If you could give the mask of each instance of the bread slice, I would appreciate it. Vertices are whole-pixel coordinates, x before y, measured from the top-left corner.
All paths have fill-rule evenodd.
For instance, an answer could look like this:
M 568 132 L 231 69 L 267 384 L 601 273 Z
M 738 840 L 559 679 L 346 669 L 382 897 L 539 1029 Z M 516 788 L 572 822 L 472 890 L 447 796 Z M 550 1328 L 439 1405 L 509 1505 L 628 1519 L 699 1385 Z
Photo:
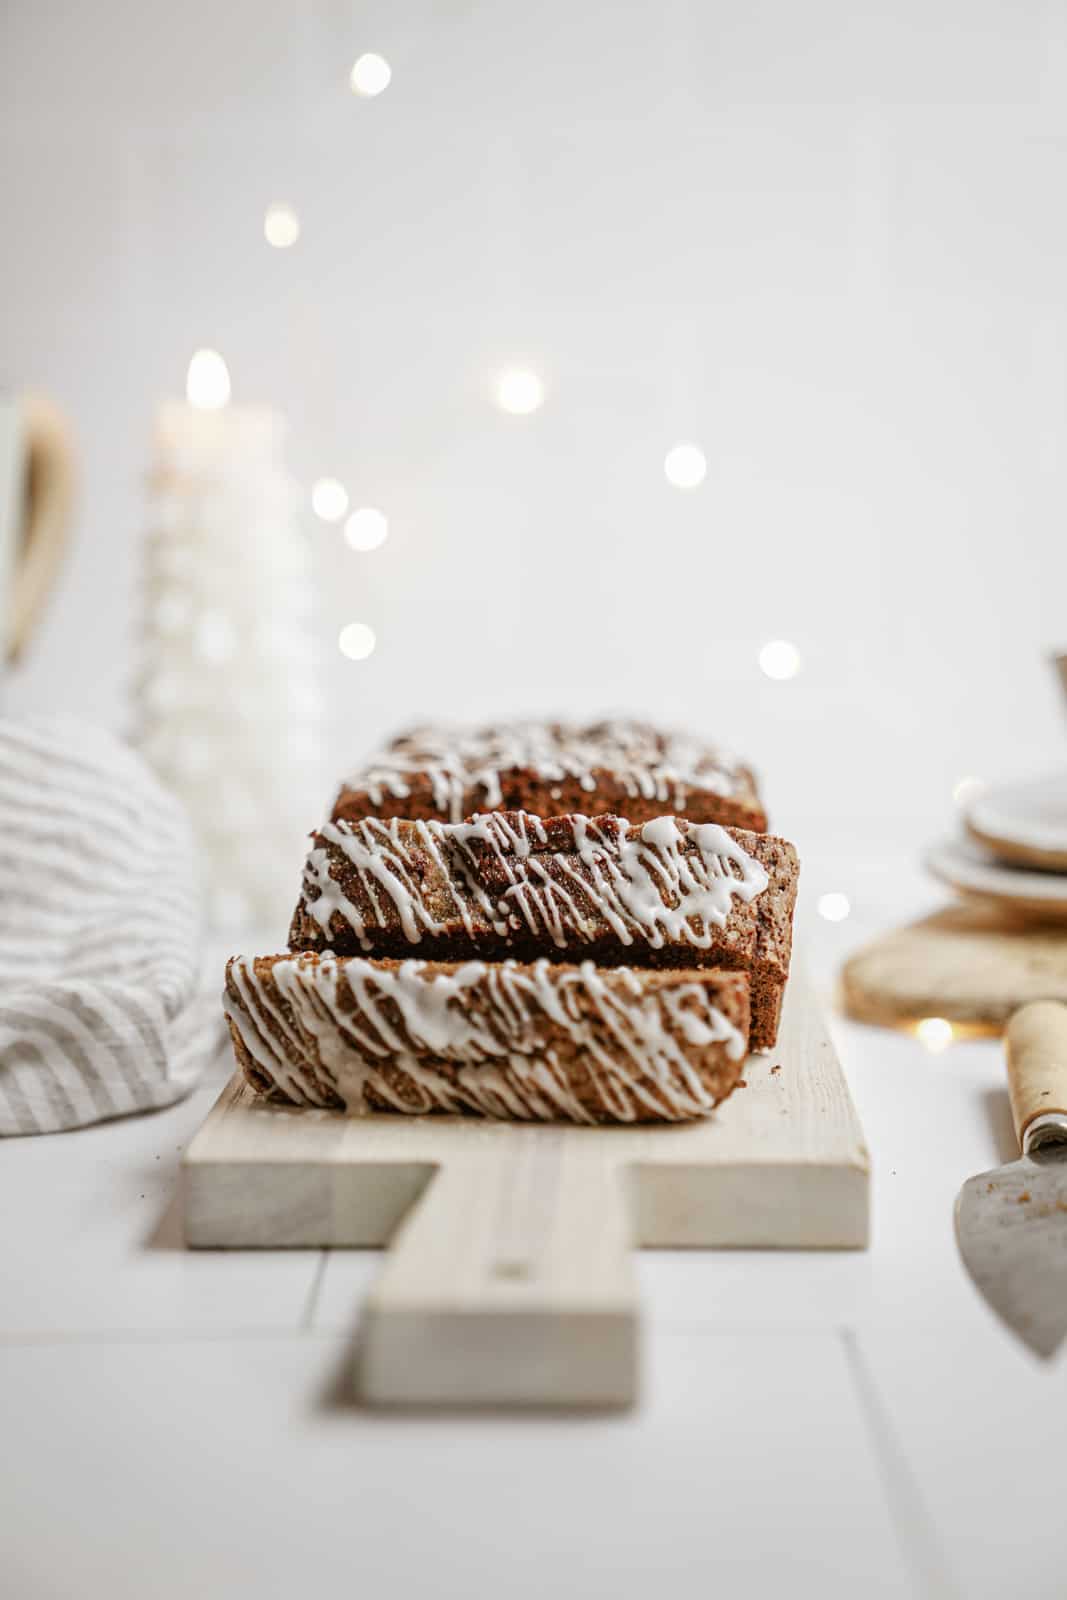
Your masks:
M 571 961 L 588 957 L 605 966 L 722 967 L 749 973 L 753 1047 L 773 1046 L 790 959 L 792 919 L 799 867 L 792 844 L 771 836 L 663 816 L 636 828 L 615 816 L 542 819 L 527 813 L 490 813 L 462 824 L 397 819 L 329 822 L 314 836 L 290 933 L 290 949 L 395 957 L 414 953 L 437 960 L 502 959 Z
M 333 820 L 358 820 L 378 816 L 455 821 L 489 810 L 526 810 L 546 818 L 580 811 L 619 814 L 637 825 L 669 811 L 697 822 L 712 821 L 764 832 L 768 822 L 751 769 L 700 740 L 631 719 L 613 719 L 586 725 L 519 721 L 479 729 L 418 728 L 398 736 L 343 784 L 331 812 Z
M 749 1023 L 747 980 L 743 974 L 709 970 L 656 971 L 563 964 L 395 962 L 305 954 L 232 959 L 228 964 L 224 1000 L 238 1061 L 254 1089 L 299 1104 L 350 1111 L 469 1112 L 491 1117 L 604 1123 L 684 1120 L 704 1115 L 728 1094 L 740 1078 Z

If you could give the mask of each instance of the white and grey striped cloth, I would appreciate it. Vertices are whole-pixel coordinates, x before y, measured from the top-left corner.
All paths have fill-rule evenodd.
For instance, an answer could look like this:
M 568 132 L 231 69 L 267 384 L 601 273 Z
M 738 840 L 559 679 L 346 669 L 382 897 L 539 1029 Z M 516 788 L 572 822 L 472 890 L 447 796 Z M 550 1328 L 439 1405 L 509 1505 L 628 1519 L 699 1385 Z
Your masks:
M 220 1009 L 205 1007 L 200 991 L 201 894 L 194 841 L 183 813 L 135 753 L 101 731 L 68 719 L 0 720 L 0 1136 L 55 1131 L 167 1105 L 188 1093 L 211 1058 Z

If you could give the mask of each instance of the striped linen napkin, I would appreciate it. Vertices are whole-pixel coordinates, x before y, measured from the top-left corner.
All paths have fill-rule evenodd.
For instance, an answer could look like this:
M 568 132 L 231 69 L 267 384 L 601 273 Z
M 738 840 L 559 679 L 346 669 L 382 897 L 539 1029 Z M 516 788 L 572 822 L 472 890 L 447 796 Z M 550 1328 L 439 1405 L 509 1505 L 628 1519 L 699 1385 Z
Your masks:
M 184 815 L 136 754 L 102 731 L 68 719 L 0 720 L 0 1136 L 56 1131 L 168 1105 L 191 1091 L 217 1047 L 220 1007 L 206 1003 L 200 986 L 201 892 L 194 841 Z

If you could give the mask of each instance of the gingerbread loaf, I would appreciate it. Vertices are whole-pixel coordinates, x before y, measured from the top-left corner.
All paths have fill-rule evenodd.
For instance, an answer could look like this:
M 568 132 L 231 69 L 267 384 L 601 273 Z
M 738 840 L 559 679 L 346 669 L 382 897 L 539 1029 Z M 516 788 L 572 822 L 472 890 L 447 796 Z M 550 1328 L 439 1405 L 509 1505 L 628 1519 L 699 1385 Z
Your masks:
M 524 810 L 546 817 L 578 812 L 613 813 L 639 824 L 665 813 L 683 815 L 693 822 L 716 822 L 764 832 L 768 822 L 751 768 L 683 733 L 664 731 L 634 719 L 614 719 L 581 726 L 551 722 L 518 722 L 467 730 L 419 727 L 397 737 L 343 784 L 333 806 L 332 819 L 356 821 L 378 816 L 455 822 L 488 810 Z
M 602 1123 L 676 1121 L 705 1115 L 730 1092 L 740 1077 L 749 1025 L 748 982 L 742 973 L 707 970 L 652 971 L 549 963 L 384 961 L 303 954 L 231 959 L 227 967 L 225 1005 L 238 1062 L 255 1090 L 298 1105 L 366 1112 L 463 1112 L 493 1117 Z
M 290 949 L 393 958 L 415 953 L 434 960 L 592 960 L 603 966 L 720 967 L 749 975 L 752 1047 L 769 1049 L 776 1039 L 791 950 L 791 930 L 799 867 L 794 847 L 783 839 L 664 815 L 638 827 L 616 816 L 542 818 L 523 812 L 493 812 L 460 824 L 402 819 L 328 822 L 312 838 L 301 895 L 290 929 Z

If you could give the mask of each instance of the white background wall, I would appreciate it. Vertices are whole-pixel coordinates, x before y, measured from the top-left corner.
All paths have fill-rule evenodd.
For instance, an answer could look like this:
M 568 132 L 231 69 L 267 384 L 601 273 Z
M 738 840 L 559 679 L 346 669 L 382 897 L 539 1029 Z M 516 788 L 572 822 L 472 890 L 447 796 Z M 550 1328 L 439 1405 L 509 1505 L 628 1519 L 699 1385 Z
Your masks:
M 0 38 L 0 382 L 46 388 L 71 413 L 84 473 L 76 552 L 31 660 L 8 690 L 15 707 L 74 708 L 123 727 L 133 660 L 142 493 L 156 402 L 181 390 L 190 353 L 206 343 L 227 356 L 237 400 L 269 401 L 292 419 L 291 464 L 304 483 L 331 472 L 392 519 L 388 545 L 362 557 L 315 523 L 338 766 L 389 726 L 416 716 L 631 707 L 702 726 L 757 758 L 782 826 L 939 817 L 960 774 L 1041 770 L 1062 758 L 1063 718 L 1044 653 L 1067 644 L 1067 544 L 1063 528 L 1067 392 L 1067 10 L 1057 2 L 797 0 L 387 4 L 8 0 Z M 492 376 L 509 363 L 536 368 L 550 393 L 535 417 L 504 417 L 491 403 Z M 662 456 L 679 437 L 702 443 L 711 467 L 703 487 L 683 494 L 664 481 Z M 385 95 L 361 102 L 348 91 L 347 70 L 361 50 L 381 51 L 395 74 Z M 791 683 L 771 683 L 756 665 L 761 643 L 781 635 L 797 643 L 805 670 Z M 304 226 L 296 248 L 273 252 L 262 239 L 263 211 L 275 199 L 293 204 Z M 343 661 L 332 644 L 342 623 L 358 617 L 378 631 L 378 651 L 365 663 Z

